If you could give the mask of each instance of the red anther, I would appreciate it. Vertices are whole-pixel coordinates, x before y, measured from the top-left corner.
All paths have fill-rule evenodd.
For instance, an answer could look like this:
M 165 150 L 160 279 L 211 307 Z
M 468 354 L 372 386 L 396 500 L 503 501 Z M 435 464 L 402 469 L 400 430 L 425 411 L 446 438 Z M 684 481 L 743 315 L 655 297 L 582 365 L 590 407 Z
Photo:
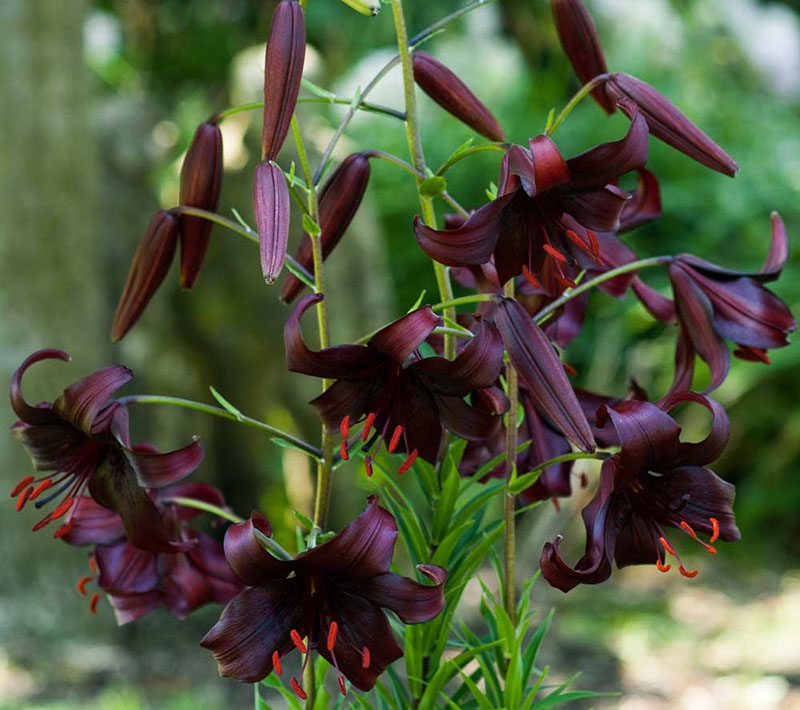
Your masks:
M 397 425 L 395 428 L 388 446 L 387 448 L 389 453 L 393 453 L 397 447 L 399 443 L 403 430 L 402 425 Z
M 575 288 L 576 286 L 574 281 L 566 277 L 562 272 L 556 271 L 553 275 L 556 280 L 564 286 L 568 288 Z
M 717 554 L 717 549 L 713 546 L 709 544 L 699 540 L 698 543 L 699 541 L 707 552 L 708 553 L 713 555 Z
M 63 537 L 72 529 L 75 520 L 70 520 L 70 521 L 62 525 L 52 534 L 55 539 L 59 539 Z
M 14 498 L 18 495 L 30 484 L 35 480 L 34 476 L 28 475 L 30 476 L 26 476 L 16 484 L 10 493 L 10 497 Z
M 336 621 L 332 621 L 330 625 L 327 640 L 327 649 L 329 652 L 333 650 L 335 645 L 338 631 L 338 624 Z
M 683 530 L 687 532 L 693 539 L 697 540 L 698 538 L 696 533 L 690 525 L 686 521 L 681 521 L 680 526 Z
M 75 501 L 75 498 L 67 498 L 52 511 L 50 520 L 54 520 L 59 518 L 66 514 L 70 509 Z
M 306 700 L 307 696 L 305 692 L 301 686 L 296 679 L 297 678 L 292 677 L 290 682 L 292 689 L 297 696 L 302 700 Z
M 565 234 L 567 238 L 571 241 L 583 251 L 590 252 L 590 246 L 585 243 L 580 237 L 577 233 L 572 230 L 566 230 Z
M 362 432 L 361 437 L 362 442 L 366 442 L 373 425 L 376 417 L 376 413 L 372 412 L 367 415 Z
M 600 253 L 599 244 L 596 233 L 592 230 L 587 230 L 587 235 L 589 239 L 592 253 L 594 257 L 598 262 L 602 263 L 602 259 L 600 257 Z
M 371 660 L 371 656 L 369 648 L 365 646 L 362 651 L 362 668 L 365 669 L 369 668 Z
M 368 477 L 372 477 L 373 473 L 372 460 L 370 456 L 366 456 L 364 462 L 365 467 L 365 471 Z
M 561 507 L 560 503 L 557 498 L 555 498 L 555 497 L 551 499 L 554 507 L 557 513 L 561 513 Z
M 88 558 L 88 565 L 90 569 L 93 573 L 97 574 L 98 570 L 98 569 L 95 557 L 93 555 Z
M 87 596 L 86 585 L 92 580 L 92 576 L 83 576 L 78 582 L 76 586 L 79 593 L 83 596 Z
M 290 636 L 292 641 L 297 649 L 304 655 L 307 651 L 306 646 L 299 634 L 294 628 L 290 632 Z
M 661 559 L 657 559 L 656 562 L 656 566 L 659 571 L 663 573 L 667 573 L 671 568 L 671 564 L 664 564 L 659 560 Z
M 561 253 L 550 244 L 545 244 L 541 246 L 545 252 L 553 258 L 562 263 L 568 263 L 566 256 Z
M 346 686 L 344 677 L 340 674 L 337 679 L 339 688 L 340 691 L 343 696 L 346 696 Z
M 39 531 L 51 522 L 53 518 L 53 514 L 51 513 L 44 517 L 32 526 L 32 531 L 35 532 Z
M 522 273 L 524 277 L 533 287 L 537 289 L 541 289 L 541 285 L 534 275 L 529 270 L 526 265 L 522 265 Z
M 349 436 L 350 426 L 349 422 L 350 418 L 348 414 L 341 420 L 340 427 L 340 433 L 343 438 L 347 438 Z
M 580 478 L 580 482 L 581 488 L 585 489 L 586 488 L 588 487 L 588 478 L 587 474 L 583 473 L 581 473 Z
M 659 541 L 668 553 L 676 557 L 674 549 L 670 544 L 664 537 L 659 537 Z
M 679 572 L 685 577 L 689 578 L 693 578 L 697 576 L 700 570 L 694 570 L 690 571 L 685 569 L 681 564 L 679 567 Z
M 566 363 L 562 363 L 563 367 L 563 368 L 567 374 L 572 376 L 576 376 L 578 375 L 578 371 L 572 366 Z
M 712 526 L 712 534 L 710 540 L 711 543 L 714 543 L 719 537 L 720 528 L 718 519 L 711 517 L 709 520 Z
M 411 468 L 415 461 L 418 455 L 418 449 L 413 449 L 412 451 L 406 459 L 401 465 L 398 469 L 397 474 L 401 475 L 407 472 Z
M 29 487 L 23 492 L 17 500 L 16 505 L 16 510 L 21 511 L 29 499 L 33 489 Z
M 43 492 L 53 485 L 51 478 L 47 478 L 36 486 L 31 493 L 28 500 L 33 500 L 39 496 Z
M 340 443 L 340 456 L 343 461 L 349 461 L 349 453 L 346 439 Z
M 272 653 L 272 661 L 274 670 L 277 675 L 281 676 L 283 671 L 279 653 L 277 650 Z
M 97 607 L 99 600 L 99 594 L 95 592 L 91 596 L 89 604 L 89 608 L 90 614 L 94 615 L 97 611 Z

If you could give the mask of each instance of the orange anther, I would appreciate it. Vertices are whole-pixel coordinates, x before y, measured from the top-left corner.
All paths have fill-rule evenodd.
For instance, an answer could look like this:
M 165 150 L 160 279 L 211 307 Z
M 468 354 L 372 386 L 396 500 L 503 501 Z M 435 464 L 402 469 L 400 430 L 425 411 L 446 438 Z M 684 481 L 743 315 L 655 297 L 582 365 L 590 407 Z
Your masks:
M 53 518 L 53 514 L 51 513 L 44 517 L 32 526 L 32 531 L 36 532 L 40 530 L 50 523 Z
M 362 442 L 366 442 L 376 418 L 376 413 L 372 412 L 367 415 L 362 432 L 361 437 Z
M 30 488 L 25 489 L 23 493 L 18 498 L 15 506 L 17 511 L 21 511 L 29 499 L 33 489 L 29 487 Z
M 373 473 L 372 458 L 366 455 L 364 462 L 365 467 L 365 471 L 368 477 L 372 477 Z
M 307 648 L 305 644 L 299 634 L 294 628 L 290 632 L 290 636 L 292 641 L 297 649 L 303 654 L 307 652 Z
M 348 414 L 341 420 L 340 427 L 340 433 L 343 438 L 347 438 L 349 435 L 350 426 L 349 423 L 350 418 Z
M 18 482 L 10 492 L 10 497 L 15 497 L 18 495 L 28 486 L 35 480 L 34 476 L 28 475 Z
M 91 571 L 96 574 L 98 571 L 98 569 L 95 557 L 92 554 L 88 559 L 88 565 Z
M 72 528 L 75 520 L 70 520 L 70 521 L 62 525 L 52 534 L 55 539 L 59 539 L 65 536 Z
M 333 650 L 335 645 L 338 631 L 338 624 L 336 621 L 332 621 L 330 625 L 327 640 L 327 649 L 329 652 Z
M 369 668 L 371 661 L 371 656 L 369 648 L 365 646 L 362 651 L 362 668 L 365 669 Z
M 587 230 L 587 235 L 589 239 L 592 253 L 594 257 L 597 261 L 602 263 L 600 256 L 599 244 L 596 233 L 591 230 Z
M 395 428 L 388 446 L 387 448 L 389 453 L 393 453 L 397 447 L 399 443 L 403 430 L 402 425 L 397 425 Z
M 67 498 L 52 511 L 50 520 L 58 519 L 67 513 L 70 509 L 75 501 L 75 498 Z
M 33 500 L 37 497 L 43 492 L 53 485 L 51 478 L 47 478 L 36 486 L 31 493 L 28 500 Z
M 658 570 L 663 573 L 667 573 L 671 568 L 671 564 L 663 564 L 660 559 L 657 559 L 655 564 Z
M 89 608 L 90 614 L 95 615 L 97 611 L 97 607 L 99 600 L 99 594 L 95 592 L 92 595 L 90 599 Z
M 700 570 L 695 570 L 689 571 L 685 569 L 681 564 L 679 567 L 679 572 L 685 577 L 689 578 L 693 578 L 697 576 Z
M 719 521 L 715 518 L 711 517 L 709 520 L 712 526 L 712 534 L 710 540 L 711 543 L 714 543 L 719 537 L 720 528 Z
M 683 530 L 687 532 L 693 539 L 697 540 L 697 534 L 689 524 L 685 521 L 681 521 L 680 526 Z
M 565 372 L 569 375 L 573 376 L 577 376 L 578 375 L 578 371 L 572 366 L 566 363 L 562 363 L 563 368 Z
M 278 676 L 281 676 L 283 671 L 279 653 L 277 650 L 272 653 L 272 661 L 275 672 Z
M 344 697 L 346 694 L 346 686 L 344 677 L 340 674 L 337 679 L 340 692 Z
M 340 456 L 343 461 L 349 461 L 349 453 L 346 439 L 340 443 Z
M 88 582 L 92 580 L 92 576 L 83 576 L 78 582 L 76 586 L 78 591 L 81 595 L 85 596 L 87 595 L 86 586 Z
M 401 465 L 398 469 L 397 474 L 401 475 L 407 472 L 411 468 L 415 461 L 418 455 L 418 450 L 414 448 L 406 459 Z
M 291 677 L 291 685 L 292 689 L 298 697 L 302 700 L 306 700 L 307 696 L 305 692 L 296 679 L 297 678 Z
M 534 275 L 529 270 L 526 265 L 522 265 L 522 272 L 523 276 L 535 289 L 541 289 L 541 285 Z
M 659 537 L 659 541 L 668 553 L 675 556 L 675 552 L 673 547 L 670 544 L 664 537 Z
M 553 258 L 562 263 L 567 263 L 567 258 L 550 244 L 545 244 L 541 246 L 545 252 Z

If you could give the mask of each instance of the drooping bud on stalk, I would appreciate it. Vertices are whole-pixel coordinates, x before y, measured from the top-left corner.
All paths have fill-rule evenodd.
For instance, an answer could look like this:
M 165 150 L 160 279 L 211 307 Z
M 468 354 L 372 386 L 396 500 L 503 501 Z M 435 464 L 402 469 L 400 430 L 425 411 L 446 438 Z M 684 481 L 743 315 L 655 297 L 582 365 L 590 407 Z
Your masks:
M 266 50 L 265 66 L 263 127 L 262 134 L 262 159 L 273 160 L 279 152 L 288 132 L 297 101 L 302 77 L 306 42 L 303 10 L 297 0 L 281 0 L 273 13 L 271 29 Z
M 414 77 L 416 83 L 421 89 L 445 110 L 480 134 L 493 141 L 505 141 L 505 135 L 503 129 L 489 110 L 453 72 L 436 59 L 424 52 L 414 52 L 412 56 Z
M 495 324 L 500 333 L 511 363 L 518 372 L 520 379 L 530 393 L 536 404 L 571 441 L 583 451 L 592 452 L 595 448 L 595 440 L 590 426 L 548 337 L 519 303 L 515 299 L 501 298 L 495 313 Z
M 319 215 L 321 234 L 322 255 L 324 260 L 333 251 L 347 229 L 360 205 L 370 177 L 369 153 L 355 153 L 346 158 L 326 182 L 319 194 Z M 303 234 L 295 256 L 297 262 L 313 274 L 314 268 L 313 263 L 312 242 L 309 234 Z M 285 303 L 291 303 L 304 288 L 304 284 L 292 274 L 288 274 L 282 289 L 281 298 Z
M 341 0 L 347 5 L 363 15 L 376 16 L 380 13 L 380 0 Z
M 738 164 L 719 146 L 693 123 L 665 97 L 648 84 L 635 77 L 622 73 L 613 73 L 605 86 L 609 95 L 616 101 L 624 97 L 634 102 L 645 117 L 651 134 L 700 163 L 708 167 L 731 177 L 735 176 L 739 168 Z
M 259 237 L 261 265 L 264 278 L 270 284 L 274 282 L 282 270 L 285 260 L 289 229 L 290 210 L 288 189 L 283 172 L 280 167 L 273 162 L 265 160 L 258 164 L 255 172 L 253 197 L 255 215 Z
M 212 119 L 199 124 L 182 166 L 180 181 L 180 204 L 214 212 L 217 208 L 220 193 L 223 168 L 222 161 L 222 135 L 219 127 Z M 208 245 L 213 223 L 203 218 L 181 215 L 180 219 L 181 263 L 181 287 L 192 288 L 200 271 Z
M 582 0 L 550 0 L 556 27 L 561 45 L 581 83 L 586 84 L 597 76 L 608 72 L 606 62 L 593 19 Z M 603 85 L 592 90 L 592 96 L 608 114 L 614 113 L 617 103 L 606 94 Z
M 128 276 L 113 319 L 110 336 L 113 343 L 121 340 L 139 318 L 151 298 L 165 277 L 175 253 L 179 233 L 180 219 L 170 212 L 162 209 L 157 212 L 151 220 L 134 256 Z

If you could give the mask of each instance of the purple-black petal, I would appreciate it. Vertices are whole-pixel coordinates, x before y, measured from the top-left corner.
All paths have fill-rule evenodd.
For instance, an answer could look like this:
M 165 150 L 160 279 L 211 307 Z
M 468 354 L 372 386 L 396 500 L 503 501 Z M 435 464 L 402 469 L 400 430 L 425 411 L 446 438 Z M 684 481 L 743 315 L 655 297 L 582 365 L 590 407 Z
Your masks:
M 367 345 L 400 365 L 430 336 L 434 329 L 442 323 L 441 317 L 437 316 L 429 306 L 424 306 L 411 312 L 381 329 L 368 341 Z
M 132 379 L 133 375 L 132 371 L 123 366 L 110 366 L 94 373 L 71 385 L 64 390 L 63 394 L 54 401 L 53 408 L 56 413 L 88 435 L 92 433 L 92 426 L 97 415 L 108 403 L 109 396 Z
M 291 564 L 276 558 L 259 543 L 258 533 L 270 538 L 272 530 L 264 515 L 255 511 L 249 519 L 231 526 L 226 532 L 224 542 L 225 557 L 235 575 L 242 583 L 253 586 L 284 579 L 293 571 Z
M 137 474 L 140 485 L 147 488 L 161 488 L 178 482 L 198 468 L 204 457 L 203 445 L 196 438 L 192 443 L 176 451 L 165 453 L 146 453 L 129 450 L 127 454 Z

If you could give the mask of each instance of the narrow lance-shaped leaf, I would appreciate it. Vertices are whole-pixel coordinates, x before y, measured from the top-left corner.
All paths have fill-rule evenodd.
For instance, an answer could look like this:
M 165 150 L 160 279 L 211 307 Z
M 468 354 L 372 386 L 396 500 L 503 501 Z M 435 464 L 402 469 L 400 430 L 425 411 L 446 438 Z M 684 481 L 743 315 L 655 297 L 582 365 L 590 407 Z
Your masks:
M 495 316 L 495 323 L 500 333 L 510 360 L 537 405 L 562 431 L 566 437 L 582 450 L 589 452 L 595 450 L 595 443 L 590 426 L 564 371 L 563 366 L 545 333 L 534 322 L 522 306 L 514 299 L 502 298 L 498 304 Z
M 301 83 L 306 43 L 304 18 L 302 8 L 296 0 L 282 0 L 274 10 L 265 58 L 264 105 L 262 140 L 262 157 L 267 160 L 272 160 L 277 156 L 287 135 L 295 108 Z
M 289 193 L 283 173 L 279 166 L 270 161 L 262 161 L 256 168 L 253 194 L 255 215 L 259 237 L 261 265 L 265 280 L 269 283 L 273 283 L 282 270 L 285 260 L 289 229 Z

